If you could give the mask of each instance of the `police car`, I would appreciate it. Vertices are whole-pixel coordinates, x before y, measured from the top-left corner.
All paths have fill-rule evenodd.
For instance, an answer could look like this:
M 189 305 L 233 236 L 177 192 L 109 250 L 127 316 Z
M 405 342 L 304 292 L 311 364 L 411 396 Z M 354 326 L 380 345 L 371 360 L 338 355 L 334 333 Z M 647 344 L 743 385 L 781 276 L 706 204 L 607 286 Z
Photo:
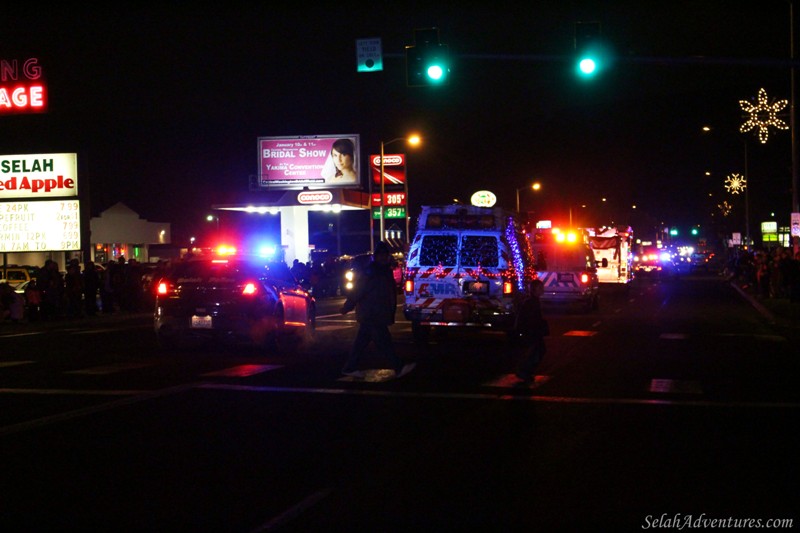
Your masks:
M 270 351 L 295 351 L 302 343 L 310 341 L 314 332 L 316 312 L 315 299 L 298 284 L 285 262 L 254 255 L 240 255 L 231 248 L 221 248 L 214 252 L 202 253 L 173 263 L 155 284 L 154 330 L 159 344 L 166 348 L 183 348 L 192 345 L 203 345 L 210 341 L 225 344 L 249 344 L 263 347 Z

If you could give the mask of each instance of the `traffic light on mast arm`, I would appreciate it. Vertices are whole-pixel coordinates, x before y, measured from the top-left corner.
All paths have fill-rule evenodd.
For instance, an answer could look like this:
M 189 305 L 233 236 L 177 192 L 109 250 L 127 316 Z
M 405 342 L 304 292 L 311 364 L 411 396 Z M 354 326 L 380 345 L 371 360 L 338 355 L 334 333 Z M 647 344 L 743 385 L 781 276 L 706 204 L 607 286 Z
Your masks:
M 607 67 L 609 59 L 609 55 L 601 37 L 601 26 L 599 22 L 577 22 L 575 25 L 575 65 L 577 76 L 584 78 L 592 78 Z
M 406 58 L 407 82 L 408 87 L 444 85 L 448 83 L 450 74 L 450 58 L 448 45 L 439 43 L 438 29 L 434 28 L 426 30 L 415 30 L 415 44 L 405 47 Z

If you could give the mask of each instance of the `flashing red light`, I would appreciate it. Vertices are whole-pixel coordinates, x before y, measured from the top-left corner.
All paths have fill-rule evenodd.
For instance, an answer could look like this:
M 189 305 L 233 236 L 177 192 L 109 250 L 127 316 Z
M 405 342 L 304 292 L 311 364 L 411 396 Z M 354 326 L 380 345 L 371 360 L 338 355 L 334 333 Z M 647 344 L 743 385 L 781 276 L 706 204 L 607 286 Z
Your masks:
M 590 280 L 590 275 L 587 273 L 585 272 L 581 274 L 580 280 L 582 284 L 588 284 Z
M 242 292 L 243 295 L 247 295 L 248 296 L 256 294 L 257 290 L 257 285 L 253 282 L 247 282 L 244 286 Z

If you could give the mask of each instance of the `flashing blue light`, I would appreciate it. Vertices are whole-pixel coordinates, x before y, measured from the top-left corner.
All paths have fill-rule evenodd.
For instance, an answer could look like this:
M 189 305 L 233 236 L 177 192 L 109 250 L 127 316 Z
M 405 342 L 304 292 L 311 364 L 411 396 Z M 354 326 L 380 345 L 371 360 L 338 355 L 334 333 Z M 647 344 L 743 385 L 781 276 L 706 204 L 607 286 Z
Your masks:
M 271 258 L 275 256 L 278 248 L 274 245 L 262 245 L 257 248 L 257 253 L 259 257 L 267 258 Z

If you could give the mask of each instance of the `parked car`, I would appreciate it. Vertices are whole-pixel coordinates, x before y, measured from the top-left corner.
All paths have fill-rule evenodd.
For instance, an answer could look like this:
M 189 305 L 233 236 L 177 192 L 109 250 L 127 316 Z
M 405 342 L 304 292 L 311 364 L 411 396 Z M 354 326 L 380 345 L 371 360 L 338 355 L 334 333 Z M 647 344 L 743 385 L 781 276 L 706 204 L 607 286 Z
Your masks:
M 182 348 L 189 345 L 213 341 L 229 344 L 250 344 L 276 351 L 293 351 L 303 342 L 310 341 L 314 333 L 316 311 L 314 298 L 298 284 L 285 263 L 244 256 L 219 256 L 210 254 L 172 263 L 155 284 L 154 330 L 160 345 L 169 348 Z
M 16 289 L 19 285 L 32 279 L 36 278 L 38 267 L 23 265 L 9 265 L 5 267 L 0 267 L 0 283 L 7 283 Z

